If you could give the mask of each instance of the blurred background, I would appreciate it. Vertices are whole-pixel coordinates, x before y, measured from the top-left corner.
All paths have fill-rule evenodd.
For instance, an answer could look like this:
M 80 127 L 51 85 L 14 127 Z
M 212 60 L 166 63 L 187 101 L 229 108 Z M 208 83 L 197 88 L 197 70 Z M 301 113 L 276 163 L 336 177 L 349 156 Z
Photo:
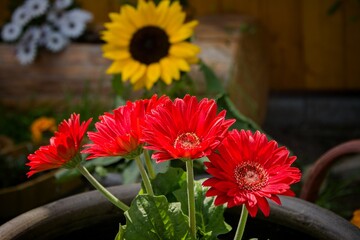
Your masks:
M 207 51 L 204 47 L 202 55 L 211 66 L 215 66 L 215 72 L 227 82 L 235 81 L 237 88 L 230 88 L 230 94 L 241 111 L 256 122 L 263 130 L 280 143 L 290 148 L 299 159 L 299 164 L 305 169 L 312 164 L 324 153 L 337 145 L 360 137 L 360 0 L 207 0 L 189 0 L 181 1 L 190 18 L 200 19 L 200 24 L 194 38 L 202 46 L 210 46 Z M 13 56 L 13 50 L 7 43 L 0 43 L 0 100 L 1 106 L 0 135 L 9 137 L 17 144 L 31 140 L 30 125 L 37 117 L 53 115 L 57 122 L 68 116 L 69 112 L 76 111 L 87 117 L 96 117 L 113 106 L 111 87 L 111 82 L 105 72 L 109 62 L 101 57 L 101 41 L 98 35 L 103 28 L 103 24 L 109 21 L 109 12 L 118 12 L 121 5 L 127 3 L 133 4 L 137 1 L 95 0 L 77 0 L 77 5 L 93 14 L 93 19 L 88 25 L 87 34 L 70 44 L 68 48 L 52 58 L 49 53 L 41 53 L 31 65 L 21 66 Z M 336 179 L 351 176 L 350 172 L 359 170 L 360 160 L 356 157 L 333 173 Z M 1 0 L 0 11 L 0 26 L 8 21 L 11 14 L 9 6 L 17 1 Z M 352 209 L 340 214 L 350 219 Z M 336 185 L 330 191 L 337 191 L 345 185 Z M 221 60 L 216 54 L 220 54 L 227 64 L 223 66 Z M 348 185 L 360 178 L 355 174 Z M 336 209 L 341 201 L 328 207 Z M 47 106 L 49 102 L 55 103 L 56 108 Z M 346 192 L 346 196 L 353 196 L 354 192 Z M 0 174 L 4 176 L 9 174 L 0 170 Z

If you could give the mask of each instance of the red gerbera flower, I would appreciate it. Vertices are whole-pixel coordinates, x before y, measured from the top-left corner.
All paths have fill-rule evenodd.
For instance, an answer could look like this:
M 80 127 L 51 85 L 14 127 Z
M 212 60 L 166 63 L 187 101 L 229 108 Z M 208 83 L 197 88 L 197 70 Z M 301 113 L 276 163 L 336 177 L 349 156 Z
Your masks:
M 143 132 L 143 141 L 148 144 L 145 148 L 157 151 L 151 156 L 159 162 L 172 159 L 197 159 L 209 155 L 216 146 L 221 142 L 228 130 L 235 120 L 225 120 L 226 111 L 222 111 L 217 115 L 217 106 L 214 100 L 202 99 L 199 103 L 195 97 L 187 95 L 182 99 L 176 98 L 173 102 L 169 101 L 153 110 L 151 114 L 146 117 L 145 128 Z
M 59 124 L 58 129 L 54 136 L 50 140 L 50 145 L 45 146 L 41 146 L 35 153 L 28 156 L 29 163 L 25 164 L 30 166 L 30 170 L 27 174 L 28 178 L 29 177 L 36 173 L 47 170 L 57 168 L 63 167 L 72 168 L 76 166 L 81 160 L 81 156 L 79 156 L 83 138 L 92 119 L 90 119 L 85 122 L 80 123 L 80 114 L 72 114 L 68 121 L 65 120 Z
M 141 154 L 143 145 L 143 143 L 140 139 L 142 132 L 142 128 L 144 121 L 144 116 L 154 108 L 159 105 L 171 100 L 164 96 L 158 99 L 155 94 L 151 99 L 139 100 L 134 102 L 128 101 L 125 106 L 121 106 L 113 111 L 113 114 L 109 113 L 105 113 L 104 115 L 99 117 L 100 121 L 95 124 L 97 132 L 88 132 L 88 137 L 93 143 L 86 145 L 87 149 L 82 152 L 87 153 L 91 155 L 86 159 L 91 159 L 99 157 L 116 156 L 122 156 L 126 158 L 131 159 Z
M 289 157 L 289 151 L 284 147 L 279 147 L 275 141 L 268 141 L 265 134 L 261 134 L 258 130 L 254 135 L 251 131 L 237 130 L 232 130 L 218 147 L 216 151 L 208 157 L 211 162 L 205 162 L 207 172 L 213 176 L 207 180 L 202 184 L 211 188 L 207 191 L 206 196 L 216 196 L 215 205 L 220 205 L 226 203 L 228 207 L 231 207 L 244 204 L 252 217 L 255 217 L 259 207 L 265 216 L 269 216 L 270 208 L 266 198 L 268 198 L 281 205 L 278 195 L 294 196 L 294 194 L 290 189 L 290 185 L 299 181 L 301 176 L 300 169 L 290 166 L 296 160 L 295 156 Z

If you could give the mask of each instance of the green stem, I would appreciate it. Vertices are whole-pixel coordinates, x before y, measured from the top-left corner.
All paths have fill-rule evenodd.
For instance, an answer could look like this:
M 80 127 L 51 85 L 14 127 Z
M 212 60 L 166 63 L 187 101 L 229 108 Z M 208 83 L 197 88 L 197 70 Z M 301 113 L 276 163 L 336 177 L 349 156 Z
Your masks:
M 147 193 L 152 196 L 154 195 L 150 180 L 142 163 L 140 156 L 135 157 L 135 159 L 138 166 L 143 182 Z
M 148 150 L 144 150 L 145 162 L 146 165 L 149 173 L 150 178 L 153 179 L 154 179 L 156 175 L 155 172 L 150 156 L 149 152 Z
M 196 239 L 196 225 L 195 208 L 195 204 L 194 185 L 194 179 L 193 164 L 193 160 L 186 160 L 187 180 L 188 206 L 189 222 L 190 232 L 193 239 Z
M 243 204 L 242 209 L 241 215 L 239 221 L 236 233 L 234 239 L 235 240 L 241 240 L 244 232 L 245 227 L 247 220 L 248 215 L 248 211 L 245 206 L 245 204 Z
M 126 211 L 129 209 L 129 206 L 128 206 L 117 198 L 112 194 L 103 186 L 97 181 L 83 165 L 79 164 L 76 167 L 85 178 L 98 190 L 112 203 L 125 212 Z

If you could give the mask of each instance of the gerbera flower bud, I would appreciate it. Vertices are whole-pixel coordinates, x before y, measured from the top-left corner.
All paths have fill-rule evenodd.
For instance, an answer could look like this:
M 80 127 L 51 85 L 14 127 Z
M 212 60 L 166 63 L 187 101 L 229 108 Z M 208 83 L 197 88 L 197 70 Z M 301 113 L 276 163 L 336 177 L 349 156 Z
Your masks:
M 216 102 L 205 98 L 198 102 L 195 96 L 186 95 L 183 99 L 176 98 L 174 102 L 170 101 L 152 111 L 152 113 L 146 117 L 145 128 L 143 134 L 143 141 L 147 143 L 145 148 L 157 151 L 151 156 L 159 162 L 174 159 L 197 159 L 209 155 L 217 146 L 222 140 L 227 133 L 228 129 L 236 120 L 225 120 L 226 111 L 221 111 L 218 115 Z
M 208 157 L 211 162 L 205 162 L 207 172 L 213 176 L 205 181 L 202 185 L 210 187 L 205 196 L 216 196 L 215 205 L 227 204 L 227 207 L 232 207 L 244 204 L 252 217 L 255 217 L 259 207 L 265 216 L 269 216 L 270 208 L 266 198 L 268 198 L 281 205 L 280 200 L 277 195 L 282 195 L 293 196 L 294 194 L 290 189 L 290 185 L 300 181 L 301 176 L 300 169 L 290 166 L 296 160 L 295 156 L 289 157 L 289 151 L 284 147 L 279 147 L 275 141 L 268 141 L 265 134 L 263 134 L 258 131 L 254 134 L 252 132 L 243 130 L 232 130 L 212 154 Z
M 72 114 L 68 121 L 65 120 L 59 124 L 58 129 L 54 136 L 50 140 L 50 145 L 40 147 L 35 153 L 28 156 L 28 160 L 31 161 L 26 165 L 30 166 L 30 171 L 27 173 L 28 177 L 32 176 L 33 174 L 47 170 L 63 167 L 68 168 L 73 168 L 81 162 L 80 150 L 82 146 L 82 141 L 86 131 L 91 121 L 91 118 L 85 122 L 80 123 L 80 114 Z

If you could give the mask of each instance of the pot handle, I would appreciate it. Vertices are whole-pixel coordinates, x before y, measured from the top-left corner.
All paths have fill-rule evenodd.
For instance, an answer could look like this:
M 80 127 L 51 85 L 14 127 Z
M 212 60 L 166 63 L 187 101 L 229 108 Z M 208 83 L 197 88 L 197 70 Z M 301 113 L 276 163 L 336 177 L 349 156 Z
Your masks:
M 320 158 L 316 160 L 315 164 L 311 168 L 308 176 L 305 180 L 300 194 L 300 198 L 314 203 L 318 196 L 321 185 L 325 178 L 327 173 L 334 164 L 338 162 L 342 159 L 340 157 L 347 154 L 360 153 L 360 139 L 356 139 L 354 140 L 348 141 L 338 145 L 332 148 L 323 154 Z

